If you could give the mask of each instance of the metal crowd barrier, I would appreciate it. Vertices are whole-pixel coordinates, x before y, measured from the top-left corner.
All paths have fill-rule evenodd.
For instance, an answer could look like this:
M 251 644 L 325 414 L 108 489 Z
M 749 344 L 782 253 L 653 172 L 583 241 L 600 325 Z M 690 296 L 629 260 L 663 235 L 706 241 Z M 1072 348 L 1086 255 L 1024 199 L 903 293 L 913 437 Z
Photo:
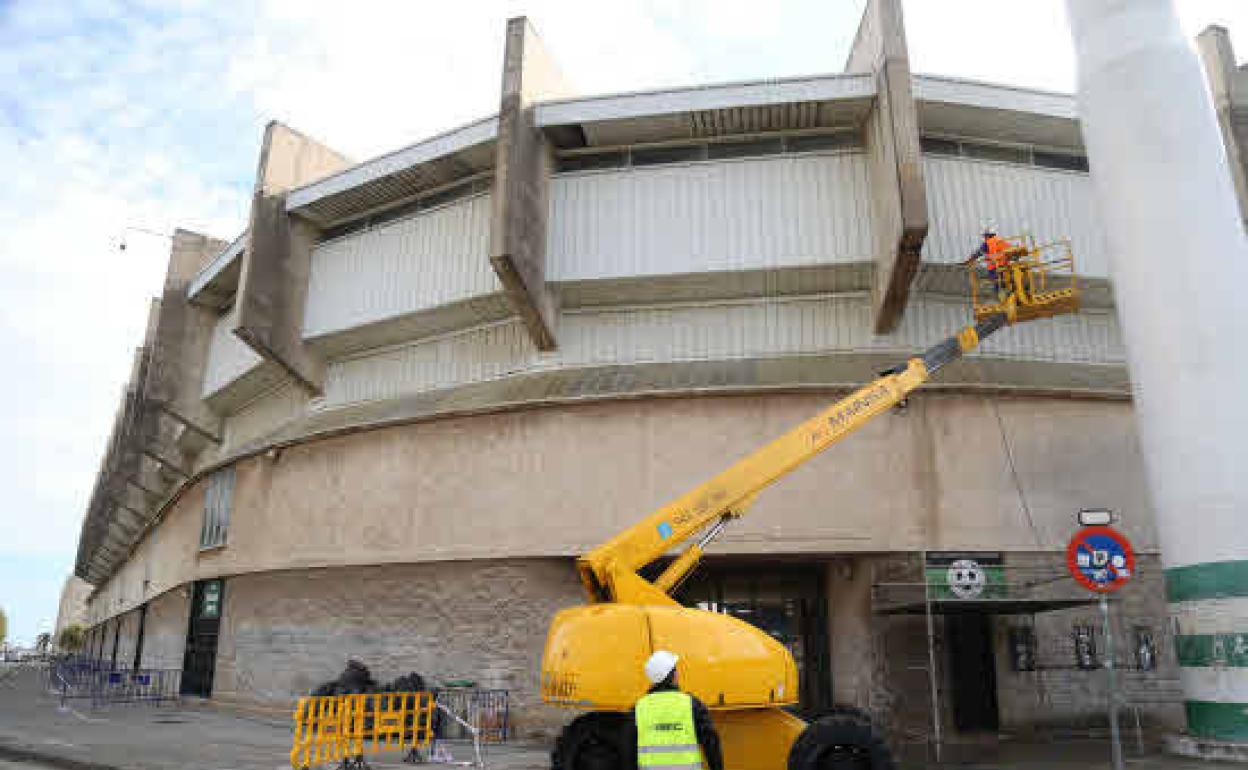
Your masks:
M 44 670 L 45 690 L 60 699 L 62 705 L 71 700 L 88 700 L 93 707 L 105 705 L 132 703 L 162 703 L 175 701 L 179 698 L 181 669 L 115 669 L 103 662 L 83 659 L 68 659 L 51 662 Z
M 389 751 L 405 751 L 405 759 L 412 757 L 416 751 L 429 745 L 433 738 L 432 719 L 436 704 L 430 692 L 407 692 L 304 697 L 299 700 L 294 715 L 294 735 L 290 756 L 291 767 L 302 770 L 330 762 L 339 762 L 342 768 L 366 768 L 365 755 Z
M 505 742 L 509 737 L 509 691 L 504 689 L 446 688 L 433 691 L 437 703 L 459 719 L 451 719 L 440 712 L 435 719 L 435 735 L 437 739 L 450 741 L 478 739 L 483 742 L 492 743 Z

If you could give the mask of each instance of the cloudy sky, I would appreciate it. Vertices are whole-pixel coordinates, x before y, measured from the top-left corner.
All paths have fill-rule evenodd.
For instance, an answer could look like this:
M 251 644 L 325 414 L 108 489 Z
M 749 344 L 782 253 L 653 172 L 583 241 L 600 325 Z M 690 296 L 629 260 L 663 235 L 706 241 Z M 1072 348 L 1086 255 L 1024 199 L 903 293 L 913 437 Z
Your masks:
M 641 0 L 637 2 L 447 2 L 155 0 L 0 0 L 0 362 L 0 489 L 0 604 L 10 616 L 11 637 L 27 641 L 52 626 L 62 579 L 71 571 L 82 513 L 135 345 L 140 344 L 148 300 L 162 283 L 167 243 L 160 238 L 131 231 L 124 253 L 116 245 L 126 226 L 168 233 L 177 225 L 230 239 L 242 228 L 263 124 L 278 119 L 360 160 L 490 113 L 496 108 L 504 21 L 526 13 L 579 92 L 600 93 L 684 84 L 840 71 L 865 0 L 738 2 L 734 0 Z M 915 71 L 1065 91 L 1074 90 L 1073 60 L 1061 0 L 905 0 L 907 29 Z M 1248 51 L 1248 3 L 1241 0 L 1177 0 L 1189 36 L 1211 23 L 1223 23 Z

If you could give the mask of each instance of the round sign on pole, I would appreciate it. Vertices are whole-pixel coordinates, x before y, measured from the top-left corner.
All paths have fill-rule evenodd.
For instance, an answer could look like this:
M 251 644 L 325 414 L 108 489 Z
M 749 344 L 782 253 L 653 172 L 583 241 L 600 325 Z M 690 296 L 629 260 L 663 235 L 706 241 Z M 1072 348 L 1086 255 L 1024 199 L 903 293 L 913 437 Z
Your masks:
M 1076 581 L 1089 590 L 1098 593 L 1109 593 L 1117 590 L 1132 578 L 1135 567 L 1135 557 L 1133 549 L 1126 537 L 1109 526 L 1090 526 L 1079 530 L 1071 539 L 1066 552 L 1068 569 Z

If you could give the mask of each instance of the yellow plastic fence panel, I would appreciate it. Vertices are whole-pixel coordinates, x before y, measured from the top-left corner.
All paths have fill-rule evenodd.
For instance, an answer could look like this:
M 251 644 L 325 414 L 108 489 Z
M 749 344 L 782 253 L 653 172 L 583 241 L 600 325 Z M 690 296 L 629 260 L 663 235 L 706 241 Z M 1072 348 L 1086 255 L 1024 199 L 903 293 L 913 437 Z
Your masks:
M 301 769 L 387 751 L 404 751 L 426 747 L 432 739 L 433 696 L 427 692 L 405 692 L 306 697 L 299 700 L 294 715 L 294 733 L 290 759 L 292 767 Z
M 344 755 L 343 723 L 344 719 L 345 698 L 338 696 L 304 697 L 298 702 L 295 713 L 294 735 L 291 753 L 291 767 L 308 768 L 340 760 Z

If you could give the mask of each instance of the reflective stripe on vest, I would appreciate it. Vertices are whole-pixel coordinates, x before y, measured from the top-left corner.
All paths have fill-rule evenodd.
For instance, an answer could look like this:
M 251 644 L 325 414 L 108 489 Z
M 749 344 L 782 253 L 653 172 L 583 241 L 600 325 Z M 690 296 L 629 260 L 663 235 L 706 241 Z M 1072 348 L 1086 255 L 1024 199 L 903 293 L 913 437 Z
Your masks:
M 682 692 L 676 691 L 662 691 L 643 696 L 637 703 L 634 710 L 637 729 L 638 766 L 647 770 L 699 770 L 702 766 L 702 757 L 698 743 L 693 715 L 692 697 Z

